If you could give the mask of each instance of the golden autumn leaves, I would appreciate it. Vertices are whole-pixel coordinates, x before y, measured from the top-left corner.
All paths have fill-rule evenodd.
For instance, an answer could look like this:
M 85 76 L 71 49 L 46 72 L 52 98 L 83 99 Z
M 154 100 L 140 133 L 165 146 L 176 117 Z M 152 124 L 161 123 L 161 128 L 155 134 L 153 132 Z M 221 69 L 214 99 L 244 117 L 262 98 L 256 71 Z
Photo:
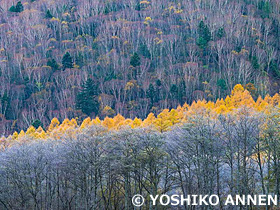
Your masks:
M 269 112 L 270 108 L 277 106 L 279 107 L 280 99 L 279 94 L 276 94 L 272 97 L 267 95 L 264 99 L 260 97 L 255 101 L 248 90 L 244 89 L 242 85 L 239 84 L 234 87 L 230 96 L 228 96 L 224 99 L 218 99 L 216 102 L 201 100 L 194 102 L 190 105 L 184 104 L 184 106 L 178 106 L 177 109 L 165 109 L 156 116 L 152 113 L 149 114 L 146 119 L 142 120 L 138 118 L 132 119 L 127 119 L 119 114 L 112 118 L 106 116 L 104 120 L 100 120 L 97 116 L 95 119 L 87 118 L 79 125 L 75 119 L 65 119 L 61 124 L 57 118 L 53 118 L 46 130 L 41 127 L 36 129 L 32 126 L 29 127 L 26 132 L 20 130 L 20 133 L 16 132 L 12 135 L 6 138 L 2 137 L 1 142 L 5 142 L 5 146 L 14 141 L 24 141 L 25 137 L 31 137 L 35 139 L 47 139 L 48 137 L 52 137 L 58 139 L 65 134 L 73 136 L 78 132 L 89 126 L 100 125 L 109 130 L 117 130 L 126 127 L 136 128 L 139 127 L 152 127 L 160 132 L 164 132 L 170 130 L 172 126 L 182 124 L 188 122 L 188 119 L 197 114 L 202 113 L 207 113 L 210 117 L 215 118 L 221 115 L 225 115 L 228 113 L 234 114 L 237 109 L 245 106 L 256 112 L 260 112 L 266 114 L 270 114 Z

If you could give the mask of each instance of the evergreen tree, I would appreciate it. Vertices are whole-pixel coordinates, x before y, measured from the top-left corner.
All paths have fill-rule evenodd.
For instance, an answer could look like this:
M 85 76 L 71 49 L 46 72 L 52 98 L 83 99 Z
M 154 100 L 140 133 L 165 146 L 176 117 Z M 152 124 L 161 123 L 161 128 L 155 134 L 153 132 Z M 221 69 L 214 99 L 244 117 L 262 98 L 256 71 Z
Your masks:
M 175 99 L 177 99 L 178 95 L 178 88 L 176 84 L 173 84 L 170 89 L 171 98 L 174 100 Z
M 11 12 L 15 12 L 19 13 L 23 11 L 24 9 L 23 5 L 22 4 L 20 0 L 19 3 L 18 1 L 15 7 L 14 5 L 10 7 L 9 11 Z
M 5 92 L 1 99 L 2 110 L 2 114 L 6 117 L 5 118 L 9 120 L 10 119 L 12 119 L 12 114 L 11 107 L 10 98 L 7 93 L 8 92 Z
M 218 29 L 217 33 L 217 37 L 220 39 L 225 36 L 225 31 L 223 27 L 222 27 Z
M 50 59 L 52 60 L 48 60 L 47 65 L 48 67 L 49 65 L 52 69 L 53 70 L 55 71 L 58 70 L 59 66 L 56 61 L 55 59 Z
M 161 80 L 159 79 L 157 80 L 156 81 L 156 91 L 155 98 L 155 102 L 159 102 L 161 99 L 161 85 L 162 87 Z
M 257 70 L 258 69 L 260 68 L 259 61 L 258 63 L 258 58 L 255 56 L 254 55 L 251 59 L 251 61 L 253 68 Z
M 16 7 L 14 5 L 10 7 L 9 11 L 12 12 L 17 12 L 16 9 Z
M 207 25 L 202 21 L 199 23 L 198 30 L 199 37 L 197 41 L 197 45 L 201 48 L 205 48 L 210 40 L 211 40 L 211 33 Z
M 50 11 L 49 8 L 46 13 L 45 18 L 49 19 L 53 18 L 53 16 Z
M 104 14 L 107 15 L 110 13 L 110 10 L 108 6 L 106 6 L 104 10 Z
M 73 61 L 71 56 L 69 52 L 67 52 L 63 57 L 62 61 L 63 69 L 69 68 L 73 68 Z
M 155 97 L 155 90 L 153 84 L 150 84 L 148 89 L 147 94 L 148 98 L 150 98 L 151 106 L 153 106 L 153 104 L 155 100 L 154 101 Z
M 201 48 L 205 48 L 206 47 L 208 43 L 203 37 L 199 37 L 196 42 L 199 47 Z
M 136 67 L 141 65 L 139 64 L 141 64 L 139 55 L 136 53 L 135 52 L 131 58 L 130 63 L 131 66 Z
M 23 5 L 22 5 L 21 1 L 19 1 L 16 6 L 17 13 L 18 11 L 19 13 L 23 11 L 24 9 Z
M 224 79 L 219 79 L 217 82 L 217 86 L 219 86 L 222 91 L 226 90 L 227 89 L 226 82 Z
M 135 10 L 140 11 L 141 9 L 141 4 L 138 2 L 135 7 Z
M 199 23 L 198 32 L 199 36 L 203 38 L 208 42 L 211 40 L 211 33 L 207 25 L 202 21 Z
M 81 69 L 84 65 L 84 58 L 81 52 L 79 52 L 79 53 L 76 57 L 75 61 L 76 65 L 78 65 Z
M 40 127 L 40 126 L 43 127 L 43 126 L 42 122 L 38 119 L 37 119 L 32 122 L 32 126 L 36 128 L 36 129 Z
M 161 85 L 162 84 L 160 79 L 158 79 L 156 80 L 156 84 L 159 88 Z
M 149 50 L 146 44 L 145 43 L 141 43 L 140 46 L 140 47 L 139 51 L 141 55 L 145 57 L 150 59 L 151 57 L 150 51 Z
M 98 85 L 94 84 L 93 80 L 89 78 L 88 78 L 82 89 L 78 94 L 76 98 L 76 108 L 82 110 L 82 112 L 88 115 L 89 116 L 93 113 L 97 115 L 99 111 L 99 110 L 98 93 L 99 95 Z

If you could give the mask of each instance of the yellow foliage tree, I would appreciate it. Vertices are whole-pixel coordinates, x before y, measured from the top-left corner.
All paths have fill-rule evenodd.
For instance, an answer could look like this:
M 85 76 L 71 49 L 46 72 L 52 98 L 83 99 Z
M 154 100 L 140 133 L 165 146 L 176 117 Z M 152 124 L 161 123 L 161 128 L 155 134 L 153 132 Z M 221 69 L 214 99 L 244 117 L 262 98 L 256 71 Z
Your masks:
M 27 129 L 26 134 L 27 135 L 33 136 L 35 134 L 36 130 L 33 126 L 31 126 Z
M 97 117 L 91 121 L 91 125 L 97 125 L 102 123 L 100 119 L 98 118 L 100 117 Z
M 65 118 L 59 127 L 62 128 L 63 127 L 64 128 L 68 128 L 69 127 L 71 123 L 69 119 L 67 117 L 66 120 Z
M 154 123 L 154 124 L 156 127 L 160 132 L 164 132 L 168 130 L 171 125 L 172 127 L 172 124 L 170 120 L 169 119 L 169 111 L 168 109 L 164 109 L 157 117 Z
M 91 122 L 91 118 L 90 117 L 86 117 L 88 118 L 84 119 L 80 127 L 81 130 L 89 126 L 90 126 Z
M 124 121 L 125 121 L 125 118 L 121 115 L 120 114 L 116 115 L 113 119 L 113 127 L 116 128 L 118 127 L 118 123 L 119 124 Z
M 280 101 L 280 96 L 277 92 L 272 98 L 272 105 L 275 106 L 279 105 Z
M 36 131 L 35 136 L 36 134 L 36 138 L 42 139 L 46 139 L 47 135 L 43 128 L 40 126 L 39 126 Z
M 156 119 L 153 113 L 150 113 L 147 117 L 143 122 L 143 126 L 147 127 L 148 126 L 152 125 Z
M 228 111 L 227 107 L 225 105 L 221 105 L 215 108 L 215 112 L 218 114 L 226 114 Z
M 130 119 L 125 119 L 125 120 L 120 122 L 115 129 L 118 129 L 129 126 L 132 126 L 133 121 Z
M 114 122 L 112 118 L 106 117 L 105 117 L 104 121 L 100 124 L 102 124 L 102 126 L 109 128 L 107 129 L 112 129 L 114 126 Z
M 49 124 L 48 132 L 51 132 L 60 125 L 60 123 L 58 119 L 57 118 L 53 118 L 51 121 L 50 126 Z
M 231 97 L 227 96 L 224 102 L 225 102 L 225 106 L 229 109 L 227 110 L 232 110 L 234 107 L 232 102 Z
M 70 122 L 70 126 L 74 128 L 78 127 L 78 125 L 76 119 L 72 118 Z
M 12 139 L 15 140 L 17 139 L 19 135 L 18 132 L 15 131 L 13 134 Z
M 133 121 L 131 125 L 132 128 L 136 128 L 141 126 L 142 124 L 142 120 L 136 117 Z
M 233 89 L 230 96 L 228 96 L 224 99 L 219 99 L 215 102 L 203 100 L 194 101 L 190 106 L 186 103 L 182 106 L 179 105 L 176 109 L 171 109 L 171 111 L 164 109 L 157 117 L 152 113 L 149 114 L 146 119 L 142 120 L 138 118 L 133 119 L 125 119 L 122 115 L 118 114 L 113 118 L 107 117 L 102 121 L 97 117 L 91 120 L 91 117 L 85 118 L 80 126 L 80 130 L 90 126 L 95 125 L 101 125 L 109 129 L 119 129 L 126 126 L 130 126 L 132 128 L 152 126 L 161 132 L 164 132 L 168 130 L 174 125 L 186 122 L 191 119 L 192 116 L 196 114 L 206 114 L 215 119 L 219 114 L 224 115 L 228 113 L 239 115 L 248 112 L 248 109 L 243 109 L 242 107 L 246 106 L 251 108 L 252 112 L 261 112 L 265 114 L 272 114 L 269 112 L 275 112 L 275 106 L 280 107 L 280 98 L 279 94 L 276 94 L 272 97 L 268 95 L 264 98 L 260 97 L 255 101 L 248 90 L 248 85 L 246 89 L 238 83 Z M 46 133 L 42 127 L 40 127 L 36 130 L 32 125 L 27 129 L 26 134 L 22 129 L 19 133 L 15 132 L 10 136 L 6 138 L 2 143 L 2 145 L 11 143 L 14 141 L 20 141 L 25 136 L 31 136 L 37 139 L 46 139 L 48 136 L 60 139 L 63 133 L 69 136 L 74 136 L 79 130 L 77 129 L 78 125 L 76 119 L 65 119 L 61 125 L 57 118 L 53 118 L 48 128 Z
M 177 110 L 173 109 L 169 112 L 168 119 L 170 122 L 172 126 L 180 122 L 180 118 Z
M 111 116 L 115 115 L 115 111 L 109 106 L 105 106 L 101 113 L 103 116 Z
M 18 140 L 19 139 L 25 136 L 25 132 L 22 130 L 21 130 L 18 136 Z

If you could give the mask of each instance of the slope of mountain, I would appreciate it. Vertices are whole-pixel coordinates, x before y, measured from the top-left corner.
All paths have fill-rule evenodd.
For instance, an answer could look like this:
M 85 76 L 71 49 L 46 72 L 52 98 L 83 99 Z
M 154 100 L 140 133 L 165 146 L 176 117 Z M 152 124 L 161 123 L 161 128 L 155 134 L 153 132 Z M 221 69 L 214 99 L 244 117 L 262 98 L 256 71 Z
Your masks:
M 1 102 L 0 106 L 1 116 L 0 129 L 2 134 L 7 134 L 14 130 L 24 129 L 33 124 L 39 124 L 46 127 L 55 116 L 60 120 L 78 117 L 79 122 L 88 116 L 95 117 L 114 116 L 118 113 L 131 118 L 137 117 L 144 118 L 151 112 L 157 114 L 166 108 L 173 108 L 198 99 L 215 100 L 229 95 L 235 84 L 241 83 L 251 94 L 256 99 L 259 95 L 274 94 L 279 91 L 280 65 L 279 52 L 280 48 L 279 37 L 280 4 L 278 0 L 265 1 L 261 0 L 231 0 L 225 1 L 207 0 L 169 1 L 153 0 L 149 1 L 127 0 L 111 0 L 107 1 L 89 0 L 26 1 L 16 2 L 8 0 L 1 0 L 0 5 L 0 90 Z

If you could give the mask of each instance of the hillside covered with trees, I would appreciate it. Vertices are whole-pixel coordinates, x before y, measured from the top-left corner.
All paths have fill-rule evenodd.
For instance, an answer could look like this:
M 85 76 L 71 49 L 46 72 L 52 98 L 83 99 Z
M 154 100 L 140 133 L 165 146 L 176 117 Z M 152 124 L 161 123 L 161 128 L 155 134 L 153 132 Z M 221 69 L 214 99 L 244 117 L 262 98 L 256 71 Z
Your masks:
M 1 138 L 0 167 L 0 209 L 85 209 L 128 210 L 135 209 L 131 202 L 133 195 L 140 194 L 144 196 L 146 200 L 142 210 L 169 209 L 201 210 L 214 209 L 207 206 L 189 206 L 186 202 L 179 208 L 168 206 L 153 206 L 149 195 L 178 194 L 185 196 L 190 195 L 207 195 L 216 194 L 223 202 L 228 194 L 250 195 L 269 194 L 280 195 L 280 123 L 279 108 L 280 97 L 277 93 L 274 97 L 258 98 L 255 102 L 247 90 L 240 85 L 236 85 L 231 94 L 224 100 L 218 100 L 214 102 L 198 101 L 189 106 L 186 104 L 171 110 L 164 109 L 157 117 L 151 112 L 146 119 L 127 119 L 120 115 L 111 118 L 107 117 L 103 120 L 86 118 L 80 126 L 75 119 L 65 119 L 61 124 L 56 117 L 51 122 L 47 129 L 29 127 L 27 131 L 16 132 L 7 138 Z M 215 209 L 276 209 L 279 207 L 265 206 L 260 207 L 246 206 L 224 206 L 222 202 Z
M 268 94 L 273 95 L 279 91 L 280 81 L 279 55 L 280 45 L 279 37 L 280 5 L 279 0 L 229 0 L 225 1 L 207 0 L 177 0 L 173 1 L 151 0 L 110 0 L 106 1 L 92 0 L 21 1 L 1 0 L 0 5 L 0 115 L 0 133 L 6 135 L 32 126 L 46 128 L 54 117 L 60 120 L 75 118 L 79 125 L 87 116 L 94 118 L 98 116 L 102 119 L 120 114 L 125 117 L 145 119 L 149 113 L 160 114 L 162 110 L 174 108 L 185 103 L 191 104 L 194 100 L 203 99 L 214 101 L 229 96 L 235 84 L 242 84 L 251 94 L 255 100 L 260 94 L 263 98 Z

